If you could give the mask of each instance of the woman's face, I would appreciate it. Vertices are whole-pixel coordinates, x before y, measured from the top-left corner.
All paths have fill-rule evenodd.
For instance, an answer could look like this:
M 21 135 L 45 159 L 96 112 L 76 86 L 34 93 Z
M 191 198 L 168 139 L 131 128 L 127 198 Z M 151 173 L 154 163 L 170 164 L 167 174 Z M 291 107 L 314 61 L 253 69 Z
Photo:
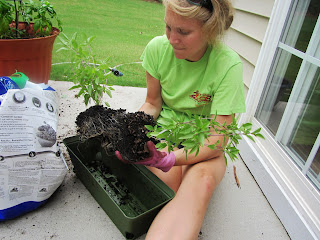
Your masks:
M 196 61 L 200 60 L 206 51 L 208 43 L 202 31 L 202 23 L 198 20 L 187 18 L 179 15 L 175 13 L 169 8 L 167 8 L 165 17 L 166 29 L 166 34 L 169 41 L 173 48 L 175 56 L 179 59 L 185 59 L 191 61 Z

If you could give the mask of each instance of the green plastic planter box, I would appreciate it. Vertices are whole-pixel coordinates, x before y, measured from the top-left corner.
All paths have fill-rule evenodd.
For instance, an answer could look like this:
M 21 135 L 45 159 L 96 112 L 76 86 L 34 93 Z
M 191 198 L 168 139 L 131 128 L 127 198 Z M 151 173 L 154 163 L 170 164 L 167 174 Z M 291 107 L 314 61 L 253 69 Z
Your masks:
M 125 164 L 120 161 L 113 155 L 108 155 L 100 146 L 99 142 L 93 139 L 89 141 L 81 142 L 78 136 L 63 139 L 63 142 L 66 146 L 73 164 L 75 173 L 109 217 L 114 223 L 126 239 L 134 239 L 146 233 L 156 215 L 166 203 L 168 203 L 175 195 L 174 191 L 165 184 L 144 166 L 129 164 Z

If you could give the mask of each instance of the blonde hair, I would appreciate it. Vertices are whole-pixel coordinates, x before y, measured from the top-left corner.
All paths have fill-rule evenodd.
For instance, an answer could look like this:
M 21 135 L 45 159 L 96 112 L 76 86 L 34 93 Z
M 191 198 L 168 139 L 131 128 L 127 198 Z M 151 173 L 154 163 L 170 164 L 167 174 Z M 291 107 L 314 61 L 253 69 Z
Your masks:
M 233 19 L 233 8 L 229 0 L 211 0 L 213 7 L 213 11 L 211 12 L 206 8 L 191 4 L 185 0 L 163 0 L 163 4 L 166 9 L 169 8 L 176 13 L 184 17 L 196 19 L 203 22 L 202 30 L 207 38 L 209 44 L 213 45 L 220 41 L 226 30 L 231 26 Z

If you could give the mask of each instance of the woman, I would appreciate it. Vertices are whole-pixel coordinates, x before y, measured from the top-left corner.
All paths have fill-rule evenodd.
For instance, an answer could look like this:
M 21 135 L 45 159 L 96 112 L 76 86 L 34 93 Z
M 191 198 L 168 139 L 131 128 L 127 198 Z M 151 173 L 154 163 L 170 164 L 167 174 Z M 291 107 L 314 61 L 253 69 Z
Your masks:
M 140 109 L 157 119 L 159 115 L 169 110 L 174 110 L 177 114 L 189 111 L 194 114 L 213 116 L 217 114 L 216 120 L 221 123 L 231 123 L 233 114 L 245 112 L 244 93 L 242 75 L 242 66 L 239 56 L 230 49 L 221 43 L 220 38 L 232 23 L 232 8 L 228 0 L 163 0 L 165 10 L 166 36 L 157 37 L 150 41 L 142 55 L 143 66 L 146 70 L 147 86 L 147 94 L 146 101 Z M 159 213 L 153 222 L 147 234 L 146 239 L 163 239 L 167 240 L 177 239 L 182 240 L 197 239 L 212 193 L 224 176 L 226 165 L 223 152 L 211 149 L 205 146 L 201 148 L 197 156 L 193 154 L 186 155 L 181 148 L 169 153 L 165 151 L 157 151 L 152 143 L 148 142 L 151 157 L 139 163 L 149 166 L 150 170 L 154 173 L 176 192 L 176 196 Z M 222 137 L 213 135 L 208 139 L 211 144 L 218 141 L 222 142 Z M 121 161 L 121 154 L 117 152 L 117 156 Z

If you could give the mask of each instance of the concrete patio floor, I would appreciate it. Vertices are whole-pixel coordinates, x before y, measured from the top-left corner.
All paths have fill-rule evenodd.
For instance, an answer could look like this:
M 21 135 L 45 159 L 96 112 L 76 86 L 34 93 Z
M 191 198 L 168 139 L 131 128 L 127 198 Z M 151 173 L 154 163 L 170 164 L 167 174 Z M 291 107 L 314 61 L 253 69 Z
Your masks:
M 113 239 L 118 240 L 125 239 L 88 191 L 72 171 L 72 165 L 65 147 L 61 145 L 62 150 L 70 168 L 62 184 L 51 197 L 46 204 L 32 212 L 12 220 L 0 223 L 0 240 L 19 239 L 25 240 L 50 239 L 86 239 L 97 240 L 104 239 L 109 240 Z M 198 239 L 205 240 L 221 239 L 226 240 L 244 240 L 259 239 L 276 240 L 289 239 L 288 235 L 257 184 L 243 162 L 239 160 L 234 163 L 229 162 L 225 176 L 221 183 L 214 193 Z M 49 81 L 49 85 L 58 91 L 60 96 L 60 114 L 58 132 L 60 144 L 64 138 L 74 136 L 76 132 L 74 123 L 77 115 L 86 109 L 82 99 L 75 99 L 76 90 L 68 90 L 73 84 L 69 82 Z M 146 89 L 139 88 L 114 86 L 113 99 L 106 99 L 114 109 L 123 108 L 130 112 L 136 111 L 145 100 Z M 232 166 L 236 166 L 241 188 L 237 187 Z M 140 240 L 144 239 L 145 235 L 138 238 Z

